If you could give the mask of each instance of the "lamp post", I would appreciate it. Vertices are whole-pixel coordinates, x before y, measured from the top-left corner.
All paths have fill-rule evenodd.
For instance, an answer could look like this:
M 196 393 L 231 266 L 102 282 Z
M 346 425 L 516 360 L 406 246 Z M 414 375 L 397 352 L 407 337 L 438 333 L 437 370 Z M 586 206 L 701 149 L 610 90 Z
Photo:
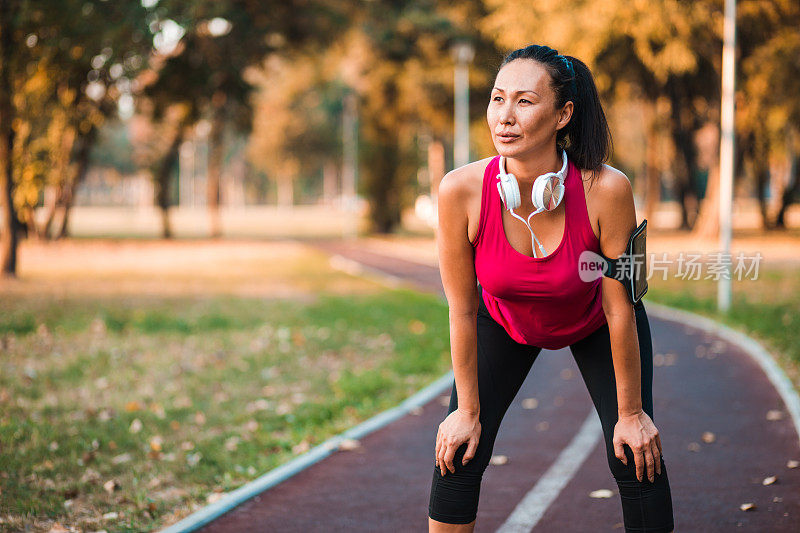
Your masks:
M 720 147 L 720 192 L 719 196 L 720 204 L 719 214 L 720 238 L 720 245 L 723 259 L 729 257 L 731 244 L 732 190 L 734 167 L 734 131 L 735 51 L 736 29 L 735 25 L 736 9 L 736 0 L 725 0 L 723 39 L 722 84 Z M 720 311 L 727 312 L 731 304 L 731 276 L 730 263 L 725 259 L 725 274 L 720 277 L 718 284 L 718 307 Z
M 343 229 L 343 238 L 348 239 L 353 239 L 357 237 L 358 229 L 358 198 L 357 193 L 358 171 L 358 100 L 355 91 L 350 88 L 344 96 L 343 119 L 343 150 L 342 195 L 344 202 L 344 210 L 348 217 L 348 221 Z
M 454 164 L 456 168 L 465 165 L 469 162 L 469 82 L 468 78 L 469 64 L 474 59 L 474 47 L 468 41 L 459 41 L 452 46 L 451 52 L 455 62 L 454 89 L 455 108 L 454 149 Z

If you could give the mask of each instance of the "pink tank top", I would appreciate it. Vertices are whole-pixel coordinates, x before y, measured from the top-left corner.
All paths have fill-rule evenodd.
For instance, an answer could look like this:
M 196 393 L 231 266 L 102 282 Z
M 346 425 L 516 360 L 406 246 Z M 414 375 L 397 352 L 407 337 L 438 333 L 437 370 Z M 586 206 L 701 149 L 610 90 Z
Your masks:
M 490 314 L 516 342 L 548 349 L 560 349 L 580 340 L 607 323 L 602 306 L 602 277 L 586 283 L 580 279 L 578 266 L 579 256 L 585 249 L 600 253 L 599 241 L 594 234 L 589 220 L 579 168 L 570 159 L 565 184 L 564 202 L 566 214 L 565 229 L 559 246 L 544 257 L 531 257 L 514 250 L 504 234 L 502 216 L 503 204 L 496 186 L 499 163 L 499 155 L 488 163 L 483 180 L 479 229 L 473 246 L 476 275 L 482 288 L 483 300 Z M 521 224 L 515 217 L 514 223 Z

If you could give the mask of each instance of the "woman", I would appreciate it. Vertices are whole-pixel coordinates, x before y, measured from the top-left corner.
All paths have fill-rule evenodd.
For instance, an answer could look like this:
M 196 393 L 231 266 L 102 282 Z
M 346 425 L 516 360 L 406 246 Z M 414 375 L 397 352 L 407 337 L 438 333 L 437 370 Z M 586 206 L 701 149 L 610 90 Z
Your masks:
M 578 256 L 587 249 L 613 259 L 622 255 L 637 224 L 631 184 L 624 174 L 606 164 L 611 136 L 592 76 L 585 63 L 545 46 L 531 45 L 508 54 L 498 71 L 487 109 L 488 124 L 498 156 L 471 163 L 447 173 L 439 188 L 439 263 L 450 315 L 451 352 L 455 379 L 448 414 L 438 429 L 429 510 L 429 531 L 473 531 L 482 476 L 489 462 L 500 423 L 541 349 L 570 348 L 601 420 L 610 470 L 619 487 L 626 531 L 671 532 L 673 528 L 672 503 L 659 434 L 652 420 L 652 348 L 648 318 L 641 300 L 633 305 L 622 283 L 608 276 L 584 282 L 579 275 Z M 551 210 L 536 209 L 530 196 L 536 177 L 563 169 L 564 198 Z M 500 155 L 519 188 L 518 206 L 511 213 L 499 183 Z M 562 147 L 566 150 L 569 165 L 563 166 Z

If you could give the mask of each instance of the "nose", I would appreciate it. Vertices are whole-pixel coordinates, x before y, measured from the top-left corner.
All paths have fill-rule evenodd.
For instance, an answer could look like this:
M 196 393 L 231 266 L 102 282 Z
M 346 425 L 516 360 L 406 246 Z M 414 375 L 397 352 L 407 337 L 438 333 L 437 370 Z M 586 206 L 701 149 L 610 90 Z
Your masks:
M 513 124 L 514 122 L 513 110 L 511 106 L 504 103 L 500 108 L 498 112 L 498 120 L 500 124 Z

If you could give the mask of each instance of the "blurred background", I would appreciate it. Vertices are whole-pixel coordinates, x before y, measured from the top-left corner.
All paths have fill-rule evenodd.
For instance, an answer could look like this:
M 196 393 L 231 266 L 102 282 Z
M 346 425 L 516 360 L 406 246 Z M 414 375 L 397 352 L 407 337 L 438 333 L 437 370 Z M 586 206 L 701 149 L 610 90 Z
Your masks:
M 0 0 L 0 419 L 0 526 L 40 529 L 79 527 L 150 530 L 169 523 L 382 409 L 389 408 L 449 369 L 447 307 L 436 295 L 384 284 L 332 260 L 316 243 L 340 242 L 436 268 L 436 191 L 442 176 L 456 166 L 494 154 L 484 114 L 497 68 L 508 51 L 532 43 L 547 44 L 590 65 L 601 93 L 614 141 L 610 164 L 626 173 L 633 184 L 639 220 L 648 218 L 648 252 L 719 251 L 720 119 L 723 1 L 636 0 L 504 2 L 497 0 L 434 1 L 336 0 Z M 794 0 L 740 0 L 737 4 L 735 159 L 732 251 L 763 255 L 757 280 L 736 281 L 731 312 L 715 310 L 715 279 L 652 279 L 647 298 L 714 316 L 768 342 L 795 384 L 800 383 L 798 244 L 800 240 L 800 5 Z

